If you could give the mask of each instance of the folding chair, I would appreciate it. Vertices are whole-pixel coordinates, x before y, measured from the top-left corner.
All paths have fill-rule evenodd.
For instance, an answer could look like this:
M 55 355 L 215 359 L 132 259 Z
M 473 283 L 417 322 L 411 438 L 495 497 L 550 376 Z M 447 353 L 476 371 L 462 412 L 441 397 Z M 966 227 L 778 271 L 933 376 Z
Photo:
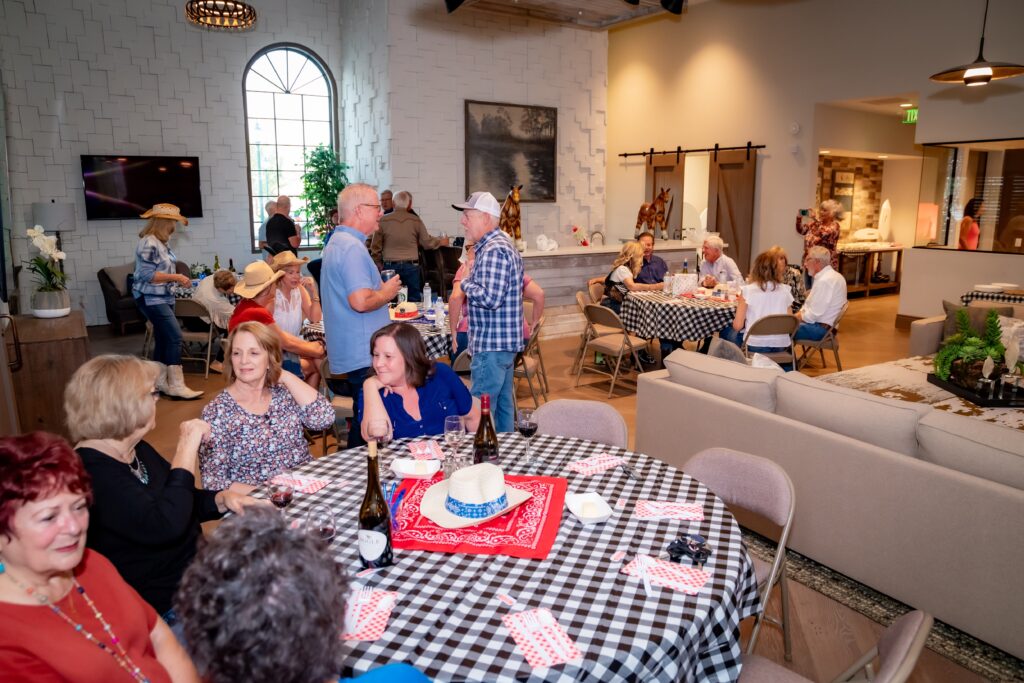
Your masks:
M 789 337 L 789 343 L 784 351 L 761 353 L 780 364 L 789 363 L 795 368 L 795 360 L 793 336 L 800 323 L 796 316 L 791 314 L 778 314 L 762 317 L 750 326 L 744 338 L 743 352 L 748 358 L 753 354 L 748 349 L 750 336 L 759 335 L 785 335 Z
M 615 384 L 619 376 L 624 356 L 632 358 L 635 368 L 641 368 L 637 351 L 648 348 L 649 341 L 634 336 L 627 333 L 619 316 L 611 310 L 597 304 L 587 304 L 584 310 L 588 323 L 595 326 L 603 325 L 614 330 L 614 332 L 588 340 L 584 351 L 593 350 L 603 353 L 607 363 L 614 366 L 611 373 L 596 367 L 591 367 L 581 362 L 577 370 L 575 387 L 577 386 L 584 369 L 611 377 L 611 382 L 608 397 L 612 396 Z
M 548 384 L 539 345 L 540 339 L 540 331 L 545 318 L 543 316 L 537 322 L 532 330 L 530 338 L 524 350 L 516 356 L 514 368 L 514 378 L 519 379 L 526 378 L 536 407 L 540 405 L 536 390 L 533 384 L 533 378 L 537 379 L 541 393 L 546 401 L 548 400 Z
M 182 335 L 182 359 L 195 360 L 205 363 L 205 375 L 208 379 L 212 354 L 213 342 L 217 328 L 212 322 L 212 318 L 207 308 L 202 304 L 191 299 L 175 299 L 175 316 L 180 319 L 189 318 L 206 318 L 211 320 L 206 332 L 197 332 L 189 331 L 183 324 Z M 199 344 L 206 349 L 205 357 L 193 355 L 189 344 Z
M 813 349 L 818 349 L 823 367 L 827 367 L 824 350 L 832 350 L 837 366 L 837 371 L 842 371 L 839 353 L 839 346 L 837 337 L 838 329 L 841 320 L 848 310 L 849 304 L 847 301 L 843 306 L 832 327 L 821 340 L 816 341 L 804 339 L 795 340 L 796 346 L 802 347 L 803 351 L 799 357 L 795 369 L 801 369 L 806 365 L 809 355 Z

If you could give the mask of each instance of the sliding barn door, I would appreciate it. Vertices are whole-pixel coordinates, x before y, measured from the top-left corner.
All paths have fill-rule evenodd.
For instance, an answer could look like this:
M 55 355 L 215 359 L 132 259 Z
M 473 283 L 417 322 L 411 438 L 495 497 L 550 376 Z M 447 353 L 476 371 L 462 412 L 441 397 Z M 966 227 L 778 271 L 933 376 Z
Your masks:
M 752 234 L 757 150 L 739 150 L 721 151 L 711 156 L 710 169 L 707 230 L 720 233 L 723 240 L 729 245 L 726 251 L 736 262 L 743 274 L 748 274 L 751 264 Z
M 667 229 L 669 239 L 682 239 L 682 203 L 685 154 L 658 154 L 648 157 L 646 177 L 646 197 L 644 201 L 649 202 L 653 201 L 662 188 L 668 188 L 671 194 L 665 208 Z M 662 239 L 660 233 L 655 235 L 655 239 Z

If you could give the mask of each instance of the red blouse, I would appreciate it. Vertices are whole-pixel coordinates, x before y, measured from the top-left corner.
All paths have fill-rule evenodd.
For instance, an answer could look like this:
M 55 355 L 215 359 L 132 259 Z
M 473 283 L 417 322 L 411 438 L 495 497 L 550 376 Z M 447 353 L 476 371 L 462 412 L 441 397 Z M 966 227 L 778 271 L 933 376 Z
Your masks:
M 79 683 L 115 683 L 133 681 L 131 675 L 107 652 L 88 640 L 46 605 L 22 605 L 0 602 L 0 681 L 72 681 Z M 156 612 L 123 580 L 110 562 L 98 553 L 87 549 L 75 572 L 75 576 L 122 644 L 132 660 L 152 683 L 171 683 L 170 675 L 157 660 L 150 636 L 158 618 Z M 57 605 L 70 618 L 110 647 L 110 639 L 82 596 L 73 588 Z

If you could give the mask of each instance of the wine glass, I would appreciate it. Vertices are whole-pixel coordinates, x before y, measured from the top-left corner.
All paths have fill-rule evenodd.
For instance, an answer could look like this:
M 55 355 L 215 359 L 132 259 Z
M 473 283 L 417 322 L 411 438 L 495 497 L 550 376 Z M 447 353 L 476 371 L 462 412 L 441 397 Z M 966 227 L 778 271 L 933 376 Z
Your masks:
M 272 484 L 269 485 L 270 499 L 274 506 L 283 511 L 289 505 L 292 500 L 294 491 L 293 487 L 287 484 Z
M 378 458 L 383 462 L 384 449 L 390 440 L 391 434 L 390 424 L 384 419 L 375 419 L 368 422 L 367 429 L 367 433 L 370 438 L 377 441 L 378 445 Z
M 314 540 L 318 541 L 325 550 L 329 548 L 336 532 L 336 527 L 335 518 L 332 510 L 327 504 L 316 504 L 309 511 L 306 517 L 305 526 L 305 530 Z
M 526 451 L 526 461 L 532 461 L 532 452 L 531 445 L 532 439 L 538 428 L 537 422 L 534 417 L 534 411 L 531 409 L 518 409 L 517 416 L 516 427 L 519 432 L 524 438 L 527 444 Z
M 463 418 L 457 415 L 445 416 L 444 429 L 444 435 L 445 441 L 451 450 L 449 458 L 444 462 L 444 477 L 447 478 L 457 469 L 458 450 L 465 436 L 465 430 Z

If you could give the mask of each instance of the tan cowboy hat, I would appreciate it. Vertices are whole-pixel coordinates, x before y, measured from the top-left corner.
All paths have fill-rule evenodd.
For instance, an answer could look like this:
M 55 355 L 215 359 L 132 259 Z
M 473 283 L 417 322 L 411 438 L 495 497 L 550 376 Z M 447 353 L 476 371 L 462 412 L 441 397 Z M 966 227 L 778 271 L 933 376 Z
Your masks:
M 303 265 L 310 261 L 309 257 L 298 258 L 289 250 L 285 250 L 275 255 L 271 264 L 272 269 L 276 272 L 281 270 L 286 267 L 293 265 Z
M 165 203 L 155 204 L 152 208 L 141 214 L 140 218 L 161 218 L 174 220 L 182 223 L 187 226 L 189 222 L 188 219 L 181 215 L 178 207 L 172 204 Z
M 285 273 L 281 271 L 275 273 L 265 261 L 257 261 L 246 266 L 243 276 L 236 284 L 234 288 L 234 293 L 244 298 L 251 299 L 256 297 L 269 286 L 283 277 Z
M 457 471 L 448 479 L 433 485 L 425 492 L 421 504 L 421 514 L 440 526 L 453 529 L 468 527 L 489 521 L 509 512 L 532 497 L 532 493 L 505 485 L 504 474 L 498 466 L 488 463 L 480 463 Z

